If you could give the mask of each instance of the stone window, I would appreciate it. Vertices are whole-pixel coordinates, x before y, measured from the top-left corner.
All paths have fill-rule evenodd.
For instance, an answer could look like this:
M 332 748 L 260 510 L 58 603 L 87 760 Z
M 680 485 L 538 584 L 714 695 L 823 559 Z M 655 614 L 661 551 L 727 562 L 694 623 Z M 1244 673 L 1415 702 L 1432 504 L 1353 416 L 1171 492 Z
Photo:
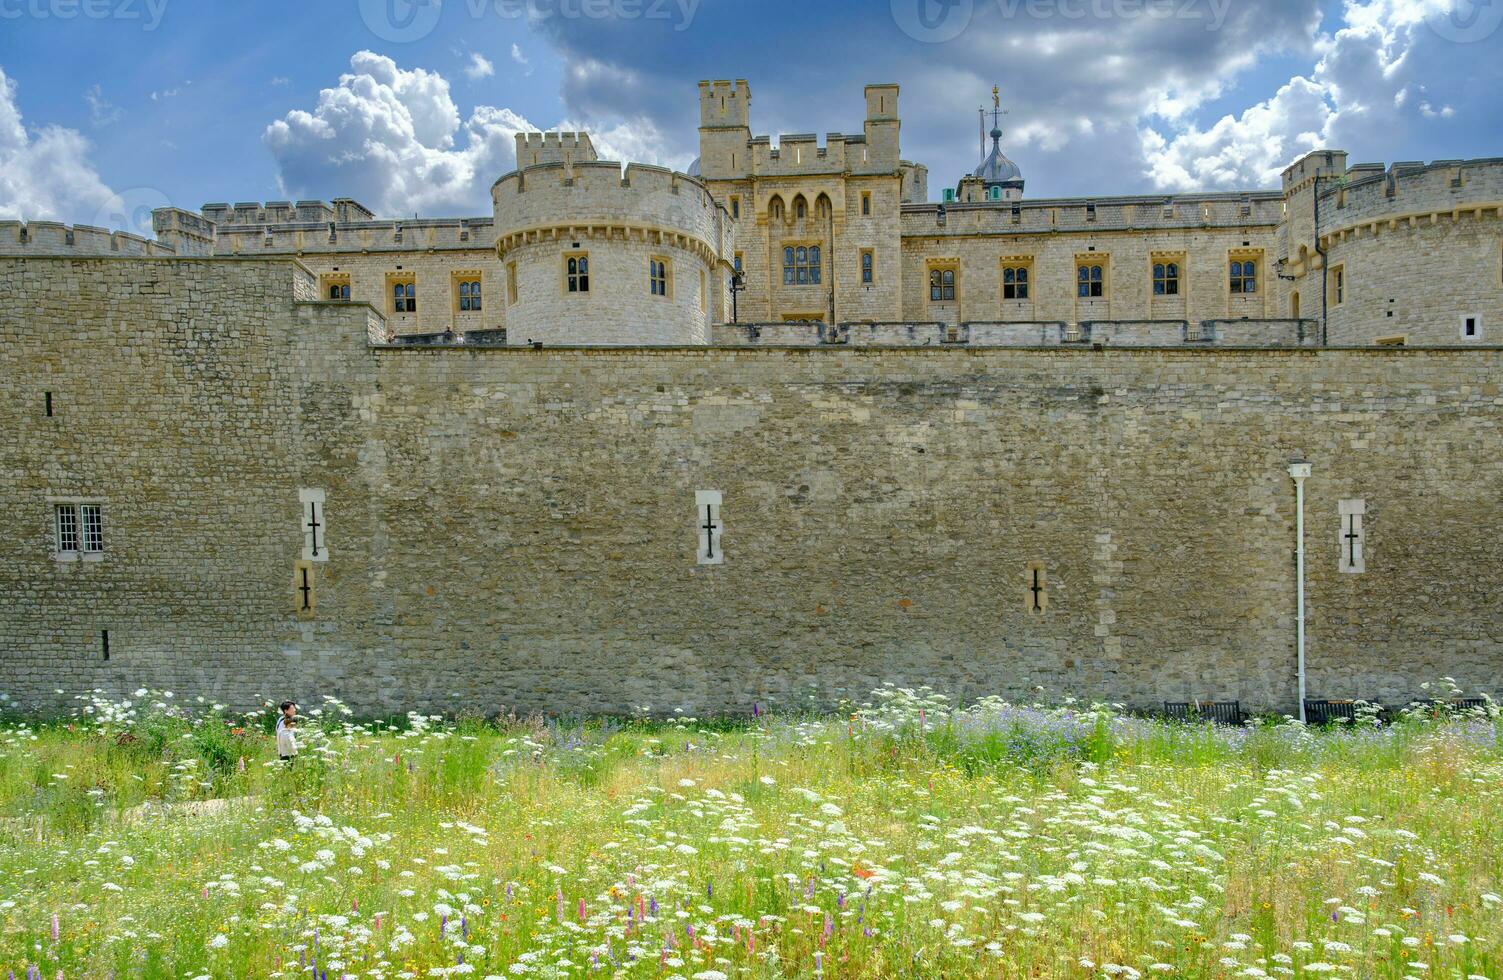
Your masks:
M 509 304 L 515 304 L 518 299 L 518 288 L 517 269 L 516 262 L 507 263 L 506 269 L 507 279 L 507 294 Z
M 1339 528 L 1338 543 L 1340 557 L 1339 572 L 1346 574 L 1360 574 L 1365 572 L 1365 538 L 1364 519 L 1366 511 L 1365 499 L 1343 499 L 1338 501 Z
M 874 251 L 871 249 L 863 249 L 860 253 L 860 261 L 861 281 L 863 285 L 870 285 L 874 283 Z
M 649 282 L 651 295 L 665 298 L 669 296 L 670 278 L 670 264 L 668 259 L 660 257 L 652 257 L 649 261 Z
M 861 212 L 862 216 L 870 216 L 871 212 L 871 192 L 863 192 L 861 195 Z
M 730 196 L 730 211 L 733 219 L 740 219 L 740 196 Z
M 1030 270 L 1028 264 L 1005 264 L 1002 271 L 1003 289 L 1003 300 L 1029 300 L 1029 290 Z
M 821 248 L 817 245 L 789 245 L 784 247 L 783 260 L 783 285 L 816 285 L 821 283 Z
M 458 278 L 456 298 L 458 312 L 477 312 L 482 310 L 482 281 L 478 275 L 462 275 Z
M 743 262 L 743 253 L 741 252 L 734 253 L 733 265 L 735 273 L 739 275 L 744 273 Z
M 1257 292 L 1257 260 L 1253 259 L 1234 260 L 1230 261 L 1230 291 L 1234 294 L 1251 294 Z
M 1474 314 L 1466 314 L 1461 317 L 1461 338 L 1469 340 L 1476 340 L 1482 337 L 1482 319 L 1480 315 Z
M 328 521 L 325 507 L 326 499 L 325 491 L 321 489 L 305 488 L 299 490 L 300 523 L 303 540 L 303 552 L 301 557 L 305 561 L 322 563 L 329 561 L 328 536 Z
M 391 298 L 391 312 L 396 313 L 416 313 L 415 277 L 410 276 L 393 276 L 388 278 L 389 289 L 388 293 Z
M 574 253 L 566 256 L 565 263 L 566 289 L 568 293 L 589 293 L 589 258 L 587 253 Z
M 720 544 L 723 528 L 721 518 L 722 494 L 718 491 L 708 490 L 695 491 L 695 504 L 694 517 L 697 539 L 696 560 L 699 565 L 717 565 L 725 563 L 725 556 Z
M 63 561 L 96 560 L 101 557 L 104 550 L 103 535 L 102 505 L 97 502 L 67 501 L 54 503 L 54 558 Z
M 951 266 L 944 268 L 934 268 L 929 271 L 930 302 L 953 302 L 956 297 L 956 284 L 957 270 Z
M 321 276 L 321 291 L 324 297 L 332 301 L 349 301 L 351 297 L 351 276 L 346 273 L 337 273 Z
M 1080 264 L 1077 268 L 1077 295 L 1081 298 L 1099 298 L 1105 295 L 1104 269 L 1102 265 L 1096 264 Z
M 709 306 L 709 299 L 707 285 L 707 279 L 705 271 L 702 268 L 699 272 L 699 288 L 700 306 L 702 312 L 708 312 Z
M 1155 262 L 1152 269 L 1154 295 L 1179 295 L 1180 275 L 1180 268 L 1177 262 Z
M 1344 265 L 1337 265 L 1332 268 L 1330 274 L 1330 293 L 1332 305 L 1339 306 L 1344 302 L 1346 285 L 1344 271 Z
M 769 215 L 771 219 L 782 220 L 784 216 L 784 205 L 781 197 L 775 195 L 770 199 L 769 206 Z
M 801 194 L 795 200 L 795 216 L 797 220 L 804 220 L 807 216 L 807 203 Z

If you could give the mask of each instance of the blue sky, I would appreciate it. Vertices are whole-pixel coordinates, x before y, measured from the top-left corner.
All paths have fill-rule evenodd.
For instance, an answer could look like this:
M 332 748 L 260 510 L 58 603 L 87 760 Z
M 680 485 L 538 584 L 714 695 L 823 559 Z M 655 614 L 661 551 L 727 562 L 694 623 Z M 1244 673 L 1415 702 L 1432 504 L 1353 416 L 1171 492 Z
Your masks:
M 1006 109 L 1004 149 L 1023 167 L 1029 197 L 1275 186 L 1278 169 L 1309 147 L 1346 148 L 1356 161 L 1503 155 L 1503 0 L 1276 0 L 803 0 L 255 0 L 0 0 L 0 216 L 129 226 L 162 203 L 196 208 L 206 201 L 357 197 L 384 215 L 485 213 L 489 183 L 512 166 L 512 134 L 526 128 L 586 127 L 612 156 L 685 167 L 695 155 L 698 79 L 744 77 L 752 83 L 754 133 L 861 131 L 863 84 L 876 81 L 901 83 L 904 155 L 929 165 L 933 194 L 977 163 L 976 110 L 1000 84 Z

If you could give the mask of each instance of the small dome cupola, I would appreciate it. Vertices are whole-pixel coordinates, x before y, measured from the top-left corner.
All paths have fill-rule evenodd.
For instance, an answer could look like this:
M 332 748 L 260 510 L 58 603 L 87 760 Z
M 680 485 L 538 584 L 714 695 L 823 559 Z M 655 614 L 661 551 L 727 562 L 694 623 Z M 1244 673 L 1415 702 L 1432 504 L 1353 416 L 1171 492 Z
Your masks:
M 1000 107 L 1000 89 L 994 85 L 993 93 L 992 127 L 989 134 L 992 144 L 990 151 L 973 172 L 973 176 L 983 179 L 988 190 L 997 185 L 1005 189 L 1021 192 L 1024 182 L 1020 167 L 1002 152 L 1000 142 L 1003 134 L 1000 125 L 1000 115 L 1004 114 Z

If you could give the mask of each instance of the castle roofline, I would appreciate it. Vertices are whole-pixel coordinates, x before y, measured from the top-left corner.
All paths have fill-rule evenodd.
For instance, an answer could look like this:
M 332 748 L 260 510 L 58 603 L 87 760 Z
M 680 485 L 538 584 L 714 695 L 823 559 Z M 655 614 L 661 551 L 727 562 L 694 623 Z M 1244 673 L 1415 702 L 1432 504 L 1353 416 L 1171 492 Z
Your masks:
M 901 205 L 901 211 L 917 213 L 942 207 L 948 210 L 1013 208 L 1076 207 L 1087 205 L 1110 205 L 1181 204 L 1222 201 L 1278 201 L 1284 199 L 1280 191 L 1250 191 L 1190 192 L 1172 195 L 1137 195 L 1104 197 L 1032 198 L 1020 201 L 938 202 L 914 202 Z

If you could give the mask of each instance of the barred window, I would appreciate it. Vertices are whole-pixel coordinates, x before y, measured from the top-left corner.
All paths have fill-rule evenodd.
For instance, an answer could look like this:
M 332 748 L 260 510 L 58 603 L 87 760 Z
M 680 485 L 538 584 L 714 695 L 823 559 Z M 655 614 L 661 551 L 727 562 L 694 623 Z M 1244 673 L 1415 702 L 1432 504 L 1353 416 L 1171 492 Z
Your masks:
M 481 281 L 468 280 L 459 282 L 459 311 L 482 311 L 482 296 Z
M 566 264 L 567 290 L 571 293 L 589 293 L 589 274 L 588 257 L 584 255 L 567 256 Z
M 102 507 L 98 504 L 81 504 L 80 509 L 80 514 L 82 521 L 82 551 L 86 553 L 97 553 L 103 551 L 102 516 Z
M 1010 266 L 1003 269 L 1003 298 L 1009 300 L 1026 300 L 1029 296 L 1029 269 L 1025 266 Z
M 954 269 L 932 269 L 929 276 L 931 301 L 941 302 L 954 301 L 955 297 L 956 274 Z
M 1256 292 L 1256 260 L 1245 260 L 1243 261 L 1231 261 L 1230 266 L 1230 291 L 1234 294 L 1244 293 L 1248 294 Z
M 98 554 L 103 552 L 102 504 L 94 503 L 61 503 L 54 506 L 56 552 L 59 556 L 76 557 L 82 554 Z
M 863 284 L 872 284 L 874 279 L 874 254 L 869 250 L 861 252 L 861 280 Z
M 1103 268 L 1099 265 L 1078 265 L 1077 281 L 1078 297 L 1087 298 L 1104 296 L 1104 289 Z
M 821 250 L 819 246 L 790 246 L 784 248 L 784 285 L 805 285 L 821 283 Z
M 1155 295 L 1179 295 L 1179 266 L 1175 263 L 1155 263 L 1153 267 L 1153 291 Z
M 78 507 L 74 504 L 57 505 L 56 512 L 56 524 L 57 530 L 56 545 L 58 553 L 75 553 L 79 551 Z

